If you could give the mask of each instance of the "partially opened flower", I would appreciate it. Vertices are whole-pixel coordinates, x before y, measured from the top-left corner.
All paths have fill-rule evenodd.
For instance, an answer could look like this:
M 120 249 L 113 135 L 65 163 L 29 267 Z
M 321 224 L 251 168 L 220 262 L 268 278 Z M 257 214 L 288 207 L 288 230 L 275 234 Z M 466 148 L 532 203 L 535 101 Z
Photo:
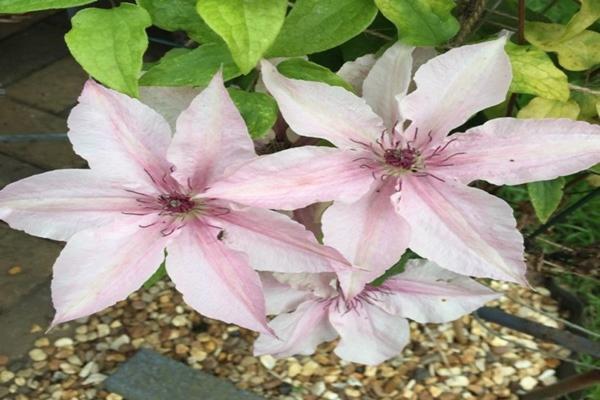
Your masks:
M 413 48 L 398 43 L 389 48 L 375 63 L 362 83 L 363 99 L 344 89 L 320 83 L 284 78 L 270 63 L 262 62 L 262 75 L 267 88 L 276 99 L 284 117 L 294 131 L 302 135 L 326 139 L 338 148 L 307 146 L 288 150 L 251 161 L 209 190 L 211 194 L 257 206 L 294 209 L 320 201 L 338 200 L 323 215 L 323 231 L 327 242 L 361 267 L 371 269 L 376 276 L 396 261 L 408 246 L 420 255 L 454 272 L 525 283 L 523 243 L 510 207 L 503 201 L 481 190 L 466 185 L 480 178 L 499 185 L 552 179 L 587 168 L 600 161 L 600 127 L 567 119 L 527 120 L 500 118 L 464 132 L 448 136 L 450 131 L 466 122 L 475 113 L 503 101 L 511 81 L 510 63 L 504 51 L 505 37 L 492 41 L 455 48 L 424 63 L 414 75 L 415 90 L 409 93 L 413 63 Z M 355 83 L 368 61 L 363 60 L 353 77 Z
M 262 334 L 256 341 L 254 351 L 256 355 L 271 354 L 277 357 L 288 357 L 296 354 L 311 355 L 320 343 L 341 337 L 334 353 L 346 360 L 366 364 L 377 364 L 399 354 L 410 341 L 410 333 L 407 318 L 422 323 L 451 321 L 471 312 L 499 296 L 493 291 L 469 278 L 445 270 L 426 260 L 409 260 L 404 272 L 387 280 L 379 287 L 368 285 L 352 299 L 347 300 L 337 288 L 335 275 L 327 273 L 319 274 L 263 274 L 268 314 L 279 314 L 270 323 L 278 338 Z
M 138 101 L 89 81 L 68 120 L 69 136 L 76 152 L 89 162 L 91 170 L 58 170 L 34 176 L 9 185 L 0 192 L 0 217 L 13 227 L 41 237 L 69 241 L 55 263 L 52 284 L 53 303 L 57 311 L 53 324 L 85 316 L 110 306 L 141 286 L 156 270 L 166 256 L 166 270 L 187 303 L 204 315 L 263 332 L 267 331 L 263 295 L 259 276 L 250 266 L 276 271 L 330 271 L 332 264 L 344 259 L 334 250 L 320 245 L 304 227 L 279 213 L 245 206 L 205 195 L 206 188 L 222 179 L 229 167 L 257 156 L 243 120 L 229 97 L 219 73 L 176 119 L 176 134 L 172 137 L 168 119 L 173 125 L 175 109 L 187 106 L 192 97 L 189 92 L 183 101 L 168 101 L 164 116 Z M 161 98 L 154 96 L 151 102 L 159 104 Z

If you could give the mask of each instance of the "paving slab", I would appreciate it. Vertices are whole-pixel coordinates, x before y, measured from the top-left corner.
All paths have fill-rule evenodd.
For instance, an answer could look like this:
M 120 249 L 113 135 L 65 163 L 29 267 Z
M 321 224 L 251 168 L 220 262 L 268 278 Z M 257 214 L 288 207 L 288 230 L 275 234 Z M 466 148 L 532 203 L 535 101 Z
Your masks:
M 189 400 L 193 399 L 212 400 L 264 400 L 264 398 L 252 393 L 238 389 L 228 381 L 194 369 L 151 350 L 142 349 L 129 360 L 118 368 L 116 372 L 105 381 L 105 387 L 112 392 L 118 393 L 128 400 Z
M 21 141 L 7 143 L 0 141 L 0 153 L 34 165 L 42 169 L 75 168 L 85 166 L 85 162 L 73 152 L 71 144 L 66 140 L 38 140 L 36 141 Z M 65 119 L 18 102 L 3 95 L 0 99 L 0 135 L 10 135 L 24 133 L 63 133 L 67 131 Z
M 19 101 L 56 114 L 65 112 L 75 105 L 78 97 L 88 76 L 72 57 L 68 56 L 58 61 L 5 88 L 7 97 L 19 100 Z
M 16 33 L 24 30 L 41 20 L 48 18 L 48 16 L 56 12 L 55 10 L 49 10 L 40 12 L 32 13 L 25 15 L 4 15 L 0 16 L 0 40 L 8 37 Z
M 24 31 L 20 32 L 0 41 L 0 85 L 5 87 L 21 78 L 25 77 L 51 63 L 68 55 L 68 51 L 64 39 L 64 35 L 68 29 L 41 21 Z

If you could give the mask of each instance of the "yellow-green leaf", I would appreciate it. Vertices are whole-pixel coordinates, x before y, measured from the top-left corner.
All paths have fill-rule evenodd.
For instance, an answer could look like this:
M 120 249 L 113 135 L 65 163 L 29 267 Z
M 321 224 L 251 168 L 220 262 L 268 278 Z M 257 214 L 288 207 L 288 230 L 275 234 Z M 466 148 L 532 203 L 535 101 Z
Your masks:
M 265 52 L 274 42 L 283 24 L 287 8 L 287 0 L 199 0 L 197 4 L 197 11 L 210 28 L 217 32 L 226 43 L 232 54 L 234 60 L 244 75 L 252 69 Z
M 128 3 L 123 3 L 118 7 L 109 9 L 89 8 L 79 11 L 71 20 L 72 28 L 65 36 L 65 40 L 71 53 L 84 70 L 96 79 L 110 87 L 134 97 L 138 97 L 138 78 L 141 72 L 144 53 L 148 45 L 148 40 L 145 29 L 151 25 L 151 18 L 144 8 Z
M 569 90 L 567 76 L 559 69 L 555 66 L 549 56 L 544 52 L 529 46 L 519 46 L 510 42 L 506 45 L 505 49 L 510 59 L 513 75 L 510 91 L 518 93 L 525 93 L 561 101 L 566 101 L 569 97 Z
M 580 111 L 579 105 L 573 100 L 569 100 L 566 102 L 537 97 L 530 101 L 527 105 L 520 110 L 517 115 L 518 118 L 529 119 L 554 118 L 562 118 L 577 119 Z

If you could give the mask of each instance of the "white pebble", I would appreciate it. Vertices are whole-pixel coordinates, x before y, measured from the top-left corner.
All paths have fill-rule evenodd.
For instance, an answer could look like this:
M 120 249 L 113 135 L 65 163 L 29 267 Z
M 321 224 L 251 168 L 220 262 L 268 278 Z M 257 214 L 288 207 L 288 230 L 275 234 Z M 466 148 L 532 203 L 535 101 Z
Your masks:
M 455 376 L 446 380 L 446 384 L 451 387 L 464 387 L 469 385 L 469 379 L 465 376 Z
M 54 343 L 54 346 L 60 348 L 64 347 L 68 347 L 73 346 L 74 343 L 72 339 L 67 337 L 57 339 Z
M 519 385 L 525 390 L 529 391 L 533 389 L 533 388 L 537 386 L 538 382 L 535 378 L 531 377 L 528 376 L 523 378 L 519 381 Z
M 273 369 L 275 367 L 276 363 L 276 362 L 275 358 L 269 355 L 262 355 L 264 356 L 260 356 L 260 361 L 263 366 L 269 370 Z

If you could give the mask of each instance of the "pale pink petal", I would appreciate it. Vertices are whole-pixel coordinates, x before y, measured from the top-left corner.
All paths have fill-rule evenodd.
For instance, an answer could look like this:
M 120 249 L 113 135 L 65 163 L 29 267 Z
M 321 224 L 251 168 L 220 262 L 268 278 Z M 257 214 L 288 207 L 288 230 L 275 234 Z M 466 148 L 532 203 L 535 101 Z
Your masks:
M 295 289 L 286 284 L 281 282 L 274 277 L 273 273 L 267 272 L 260 272 L 259 274 L 262 284 L 266 305 L 266 315 L 273 315 L 290 312 L 296 309 L 301 303 L 315 297 L 309 292 Z
M 189 106 L 191 102 L 201 91 L 199 88 L 191 87 L 170 87 L 148 86 L 140 86 L 140 100 L 163 116 L 169 124 L 172 131 L 175 131 L 177 117 Z
M 299 223 L 282 214 L 273 211 L 256 208 L 236 208 L 232 207 L 230 211 L 216 218 L 213 224 L 223 229 L 221 239 L 228 247 L 248 254 L 250 264 L 256 269 L 283 272 L 318 272 L 333 271 L 333 264 L 349 264 L 336 250 L 318 243 L 314 235 Z
M 60 254 L 53 267 L 52 292 L 52 299 L 56 312 L 52 326 L 98 312 L 124 299 L 143 284 L 159 267 L 164 258 L 164 247 L 171 238 L 160 235 L 161 227 L 157 225 L 142 229 L 136 224 L 124 224 L 119 222 L 107 225 L 100 228 L 81 231 L 72 237 Z
M 429 141 L 427 133 L 431 132 L 434 143 L 445 136 L 450 130 L 461 125 L 479 111 L 504 101 L 512 78 L 510 63 L 504 49 L 506 38 L 502 38 L 482 43 L 455 48 L 432 59 L 419 68 L 414 77 L 417 89 L 402 100 L 400 106 L 402 117 L 411 120 L 412 124 L 407 133 L 408 137 L 412 137 L 416 127 L 419 133 L 417 147 Z
M 375 64 L 376 59 L 373 54 L 369 54 L 362 56 L 353 61 L 349 61 L 344 63 L 337 72 L 338 77 L 339 76 L 351 85 L 358 96 L 362 96 L 363 83 L 373 65 Z
M 339 334 L 341 339 L 334 351 L 339 357 L 347 361 L 371 365 L 375 365 L 400 354 L 402 350 L 410 341 L 410 333 L 408 321 L 403 318 L 389 314 L 375 305 L 363 302 L 354 309 L 346 310 L 333 304 L 330 307 L 330 321 L 334 328 Z
M 466 184 L 479 178 L 498 185 L 514 185 L 527 182 L 548 180 L 580 171 L 600 162 L 600 126 L 581 121 L 574 121 L 566 119 L 524 120 L 509 118 L 501 118 L 492 120 L 479 127 L 473 128 L 464 133 L 453 135 L 446 140 L 452 141 L 445 150 L 446 157 L 455 154 L 448 162 L 451 166 L 438 168 L 439 173 L 460 180 Z
M 363 96 L 366 101 L 371 107 L 384 121 L 387 127 L 391 129 L 399 122 L 398 107 L 396 100 L 397 95 L 401 98 L 405 95 L 411 82 L 413 60 L 411 54 L 414 48 L 398 42 L 385 51 L 373 66 L 363 84 Z
M 270 354 L 276 357 L 289 357 L 298 354 L 305 355 L 309 355 L 315 352 L 317 346 L 321 343 L 335 339 L 337 335 L 336 331 L 332 328 L 328 320 L 328 310 L 325 302 L 311 300 L 303 303 L 293 312 L 279 315 L 270 321 L 270 325 L 274 332 L 277 338 L 262 334 L 257 339 L 254 343 L 254 355 L 259 355 Z
M 410 248 L 423 257 L 435 262 L 442 267 L 463 275 L 469 275 L 510 281 L 524 284 L 526 266 L 524 262 L 523 245 L 523 238 L 516 228 L 516 224 L 511 207 L 504 201 L 481 190 L 448 181 L 442 182 L 430 177 L 419 177 L 411 176 L 403 179 L 397 210 L 406 220 L 411 228 Z
M 73 108 L 68 118 L 69 136 L 75 152 L 87 160 L 92 170 L 107 176 L 123 179 L 140 184 L 144 182 L 152 188 L 152 179 L 159 180 L 168 172 L 170 166 L 166 159 L 166 154 L 171 138 L 171 132 L 168 124 L 162 116 L 139 101 L 88 80 L 79 99 L 79 104 Z
M 425 260 L 410 260 L 406 265 L 404 272 L 386 280 L 382 287 L 389 294 L 382 297 L 383 308 L 391 314 L 411 319 L 421 323 L 440 323 L 454 320 L 477 309 L 486 303 L 501 296 L 470 278 L 438 267 L 435 263 Z
M 395 192 L 394 182 L 389 182 L 371 191 L 357 202 L 349 203 L 336 202 L 324 212 L 322 223 L 324 238 L 324 243 L 336 249 L 354 265 L 363 270 L 350 271 L 350 276 L 340 277 L 347 291 L 346 295 L 351 297 L 361 291 L 365 284 L 373 280 L 381 275 L 398 261 L 408 246 L 410 232 L 410 228 L 403 218 L 396 213 L 389 197 Z
M 223 83 L 222 72 L 219 71 L 213 78 L 207 88 L 202 91 L 179 117 L 176 124 L 176 132 L 168 152 L 168 159 L 177 167 L 173 175 L 182 185 L 190 185 L 195 189 L 201 189 L 222 175 L 227 167 L 244 162 L 256 157 L 253 144 L 246 127 L 245 123 L 230 97 Z
M 198 221 L 189 221 L 177 237 L 167 248 L 166 269 L 178 291 L 183 294 L 184 301 L 200 313 L 208 317 L 235 324 L 260 332 L 269 332 L 265 314 L 265 303 L 262 291 L 262 287 L 258 273 L 251 269 L 244 254 L 230 249 L 217 239 L 213 229 L 204 225 Z
M 355 201 L 368 191 L 370 186 L 375 182 L 370 169 L 361 167 L 361 162 L 358 158 L 371 156 L 365 152 L 356 152 L 327 147 L 305 146 L 286 150 L 261 157 L 244 165 L 227 177 L 214 183 L 202 196 L 226 199 L 244 204 L 258 207 L 290 210 L 303 207 L 313 203 L 336 199 L 347 202 Z
M 340 87 L 328 85 L 324 83 L 286 78 L 279 74 L 274 66 L 265 60 L 261 64 L 262 77 L 267 88 L 276 100 L 284 118 L 291 128 L 299 135 L 322 138 L 341 148 L 356 148 L 356 142 L 369 143 L 377 139 L 384 129 L 383 122 L 369 107 L 363 99 Z
M 88 228 L 97 227 L 126 217 L 122 212 L 136 210 L 137 204 L 130 193 L 126 192 L 123 186 L 99 175 L 90 170 L 56 170 L 29 177 L 8 185 L 0 191 L 0 218 L 7 222 L 12 228 L 22 230 L 33 235 L 56 240 L 66 240 L 77 232 Z

